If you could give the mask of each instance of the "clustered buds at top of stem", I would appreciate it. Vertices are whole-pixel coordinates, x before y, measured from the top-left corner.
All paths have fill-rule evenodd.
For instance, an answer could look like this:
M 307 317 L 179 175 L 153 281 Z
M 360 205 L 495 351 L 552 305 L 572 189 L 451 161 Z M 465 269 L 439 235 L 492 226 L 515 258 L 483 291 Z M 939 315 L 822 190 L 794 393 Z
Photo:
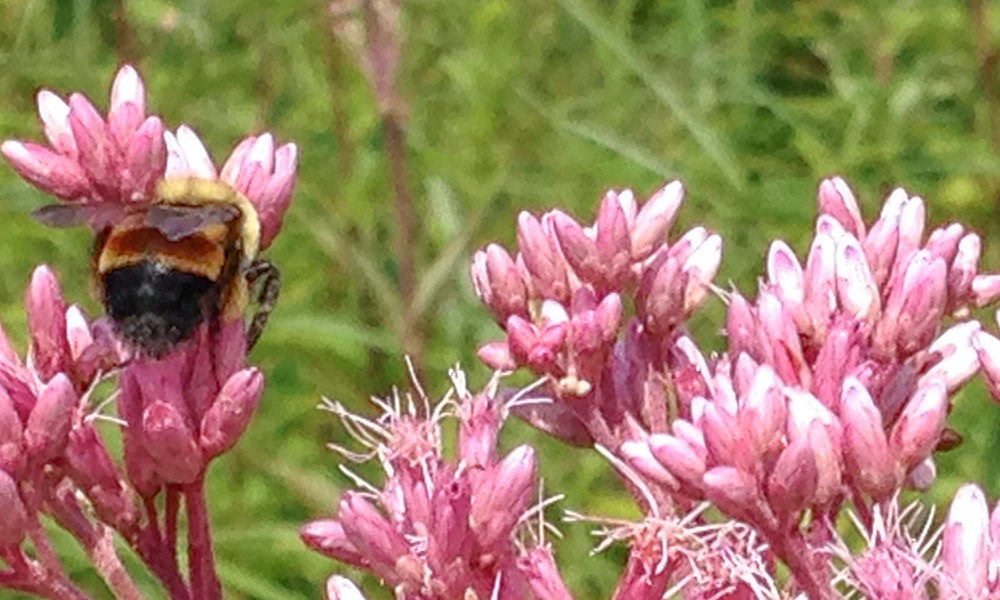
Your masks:
M 107 528 L 116 529 L 158 577 L 174 600 L 222 597 L 213 562 L 203 483 L 207 463 L 231 448 L 248 426 L 264 385 L 260 371 L 246 365 L 247 338 L 242 320 L 201 324 L 191 338 L 165 357 L 129 356 L 107 318 L 91 323 L 79 308 L 66 303 L 54 274 L 45 266 L 35 271 L 25 297 L 32 348 L 23 362 L 0 331 L 0 468 L 12 481 L 0 480 L 3 513 L 11 515 L 2 536 L 16 541 L 24 512 L 28 528 L 37 528 L 38 515 L 45 511 L 80 541 L 118 597 L 138 597 L 114 552 L 104 541 Z M 154 201 L 158 184 L 166 177 L 191 177 L 221 181 L 249 200 L 260 220 L 260 249 L 269 245 L 279 230 L 295 184 L 298 150 L 294 143 L 277 146 L 271 133 L 249 136 L 237 145 L 220 171 L 197 136 L 187 125 L 168 132 L 159 117 L 146 115 L 145 87 L 134 67 L 123 66 L 112 87 L 109 111 L 104 116 L 81 94 L 71 94 L 67 102 L 45 89 L 37 97 L 48 146 L 8 139 L 0 150 L 17 173 L 41 190 L 82 208 L 93 229 L 103 232 L 119 218 Z M 14 569 L 4 585 L 52 597 L 61 596 L 51 590 L 71 587 L 42 533 L 32 537 L 40 559 L 20 558 L 21 548 L 5 549 L 4 560 Z M 118 374 L 117 408 L 123 427 L 124 469 L 120 469 L 91 423 L 98 415 L 87 406 L 97 382 Z M 176 557 L 179 504 L 187 511 L 190 579 L 182 579 Z M 156 495 L 166 491 L 165 514 L 161 522 Z
M 665 238 L 683 199 L 683 187 L 674 181 L 659 190 L 640 206 L 631 190 L 604 194 L 594 223 L 586 227 L 557 209 L 538 217 L 524 212 L 518 218 L 517 234 L 519 250 L 513 256 L 495 243 L 475 255 L 471 273 L 476 292 L 506 332 L 505 340 L 484 345 L 478 354 L 489 366 L 506 371 L 524 366 L 550 381 L 549 392 L 560 401 L 549 410 L 526 409 L 524 416 L 541 428 L 571 440 L 597 441 L 611 448 L 631 437 L 636 426 L 658 421 L 663 410 L 638 391 L 652 382 L 650 371 L 626 373 L 622 369 L 643 369 L 649 360 L 660 361 L 670 352 L 665 341 L 683 336 L 683 321 L 704 302 L 721 258 L 722 238 L 697 226 L 669 245 Z M 622 330 L 627 331 L 625 344 L 617 341 Z M 635 317 L 627 318 L 626 310 L 634 310 Z
M 14 140 L 5 141 L 0 147 L 0 151 L 18 174 L 43 191 L 67 201 L 128 203 L 147 200 L 152 197 L 156 182 L 163 174 L 166 163 L 166 149 L 163 123 L 159 117 L 146 114 L 146 88 L 133 66 L 126 65 L 120 69 L 112 86 L 108 114 L 104 117 L 84 95 L 73 92 L 67 102 L 52 92 L 44 89 L 38 93 L 37 104 L 48 146 Z
M 1000 276 L 979 273 L 980 237 L 955 224 L 933 230 L 926 238 L 924 201 L 897 189 L 887 199 L 879 219 L 868 229 L 849 186 L 837 177 L 820 183 L 816 234 L 804 263 L 780 240 L 771 245 L 758 295 L 751 301 L 738 292 L 726 293 L 728 350 L 721 356 L 706 357 L 681 325 L 707 293 L 719 259 L 719 239 L 696 227 L 669 246 L 663 239 L 680 201 L 680 184 L 669 184 L 638 211 L 631 193 L 606 195 L 593 226 L 585 229 L 557 209 L 538 219 L 524 213 L 518 221 L 519 252 L 513 258 L 496 244 L 475 255 L 472 274 L 477 293 L 506 331 L 506 340 L 485 345 L 479 355 L 489 365 L 506 371 L 523 366 L 549 378 L 553 404 L 567 409 L 519 411 L 530 422 L 561 437 L 600 443 L 626 465 L 619 469 L 640 501 L 663 512 L 707 500 L 730 516 L 755 526 L 789 568 L 798 587 L 814 598 L 830 598 L 830 568 L 804 551 L 820 531 L 827 530 L 846 499 L 864 508 L 889 502 L 908 481 L 926 486 L 934 473 L 932 454 L 943 437 L 950 396 L 998 352 L 1000 341 L 981 333 L 978 321 L 963 321 L 971 307 L 988 304 L 1000 297 Z M 593 322 L 598 345 L 578 341 Z M 624 316 L 629 298 L 636 317 Z M 607 298 L 615 299 L 603 313 L 598 309 Z M 945 330 L 948 315 L 960 319 Z M 659 216 L 650 226 L 642 214 Z
M 505 403 L 490 392 L 470 395 L 459 376 L 455 378 L 458 407 L 452 410 L 447 402 L 422 411 L 415 408 L 411 399 L 378 401 L 385 413 L 375 421 L 349 413 L 336 402 L 327 405 L 368 450 L 363 456 L 336 446 L 344 455 L 358 459 L 377 457 L 387 476 L 381 487 L 366 483 L 365 491 L 347 492 L 342 496 L 336 518 L 315 521 L 302 528 L 302 538 L 309 547 L 330 557 L 376 574 L 405 599 L 487 598 L 537 600 L 565 598 L 566 588 L 553 564 L 519 542 L 524 523 L 537 509 L 533 509 L 537 484 L 537 467 L 534 449 L 523 445 L 502 456 L 496 450 L 497 435 L 509 409 Z M 446 419 L 458 419 L 459 431 L 458 457 L 448 458 L 441 448 L 441 422 Z M 326 590 L 329 598 L 353 598 L 356 590 L 341 580 L 333 579 Z

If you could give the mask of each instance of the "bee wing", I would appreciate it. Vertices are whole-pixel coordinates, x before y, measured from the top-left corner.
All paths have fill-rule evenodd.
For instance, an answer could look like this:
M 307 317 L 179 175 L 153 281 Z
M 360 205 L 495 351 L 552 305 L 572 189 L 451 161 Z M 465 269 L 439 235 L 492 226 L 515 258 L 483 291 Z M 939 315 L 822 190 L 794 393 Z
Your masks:
M 34 219 L 41 223 L 52 227 L 65 228 L 89 225 L 97 229 L 103 229 L 113 224 L 122 218 L 124 212 L 123 207 L 109 204 L 50 204 L 33 211 L 32 215 Z
M 151 206 L 148 210 L 146 216 L 146 222 L 149 226 L 154 227 L 162 233 L 172 242 L 190 236 L 207 225 L 230 222 L 240 215 L 234 207 L 223 205 L 201 206 L 192 207 L 160 204 Z

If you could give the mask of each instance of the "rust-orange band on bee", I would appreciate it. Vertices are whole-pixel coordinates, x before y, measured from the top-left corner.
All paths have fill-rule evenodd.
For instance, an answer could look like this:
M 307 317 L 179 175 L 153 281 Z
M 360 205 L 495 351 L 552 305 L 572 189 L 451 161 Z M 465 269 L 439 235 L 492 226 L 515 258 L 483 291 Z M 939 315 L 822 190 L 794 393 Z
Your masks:
M 228 232 L 226 226 L 218 225 L 204 228 L 196 234 L 174 241 L 170 240 L 156 228 L 146 227 L 112 230 L 102 248 L 98 264 L 98 273 L 104 274 L 111 270 L 151 260 L 162 262 L 167 267 L 207 278 L 214 281 L 219 279 L 226 261 L 225 248 L 222 243 Z

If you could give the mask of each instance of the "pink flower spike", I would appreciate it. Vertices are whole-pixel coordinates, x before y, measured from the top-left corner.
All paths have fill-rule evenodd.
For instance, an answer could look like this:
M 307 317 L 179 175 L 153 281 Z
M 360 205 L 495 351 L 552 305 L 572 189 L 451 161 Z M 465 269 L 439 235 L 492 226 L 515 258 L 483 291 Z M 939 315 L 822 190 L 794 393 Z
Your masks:
M 966 484 L 956 492 L 947 517 L 942 535 L 941 564 L 942 574 L 940 584 L 943 598 L 985 598 L 988 578 L 989 520 L 987 504 L 982 491 L 975 484 Z
M 72 417 L 78 401 L 78 397 L 69 379 L 61 373 L 54 377 L 42 388 L 37 401 L 28 418 L 24 431 L 25 450 L 30 464 L 41 466 L 59 457 L 65 449 L 72 424 Z
M 665 239 L 680 206 L 683 201 L 684 190 L 682 184 L 678 181 L 673 181 L 656 191 L 643 205 L 635 219 L 631 233 L 632 260 L 637 262 L 647 259 L 658 246 L 665 243 Z
M 193 482 L 202 471 L 204 464 L 202 455 L 194 436 L 184 417 L 175 406 L 167 402 L 157 401 L 148 406 L 143 413 L 141 427 L 145 448 L 156 467 L 157 472 L 169 483 L 184 484 Z
M 366 598 L 360 591 L 355 584 L 345 577 L 334 575 L 327 580 L 325 590 L 327 600 L 366 600 Z
M 11 166 L 20 176 L 39 189 L 65 200 L 76 200 L 86 196 L 89 190 L 89 183 L 86 175 L 77 162 L 40 145 L 12 140 L 8 140 L 0 144 L 0 151 Z
M 0 471 L 0 506 L 4 507 L 0 514 L 0 548 L 10 548 L 19 545 L 27 533 L 29 522 L 26 510 L 19 493 L 17 484 L 13 478 L 4 471 Z
M 865 237 L 865 226 L 856 200 L 854 195 L 844 180 L 838 177 L 821 181 L 818 194 L 819 206 L 819 212 L 829 214 L 842 224 L 846 230 L 859 239 Z
M 37 103 L 40 120 L 42 121 L 44 133 L 54 151 L 75 161 L 78 155 L 77 147 L 69 123 L 69 106 L 62 98 L 48 90 L 42 89 L 37 96 Z
M 246 429 L 255 410 L 263 389 L 264 379 L 260 371 L 255 368 L 246 368 L 230 376 L 202 420 L 199 443 L 207 461 L 231 449 Z

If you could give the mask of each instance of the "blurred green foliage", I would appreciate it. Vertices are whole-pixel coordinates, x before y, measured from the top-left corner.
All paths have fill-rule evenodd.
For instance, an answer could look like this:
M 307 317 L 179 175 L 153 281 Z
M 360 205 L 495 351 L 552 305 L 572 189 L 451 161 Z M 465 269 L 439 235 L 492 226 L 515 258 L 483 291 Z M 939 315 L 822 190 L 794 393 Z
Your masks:
M 995 86 L 997 32 L 983 20 L 1000 21 L 993 6 L 909 0 L 891 4 L 862 2 L 578 0 L 526 4 L 512 0 L 427 0 L 405 3 L 402 12 L 403 47 L 399 89 L 407 105 L 406 144 L 419 236 L 411 250 L 418 266 L 426 385 L 436 396 L 446 389 L 445 369 L 459 361 L 478 385 L 489 375 L 474 360 L 473 349 L 499 331 L 476 302 L 466 274 L 472 250 L 492 239 L 512 246 L 516 211 L 561 206 L 588 220 L 605 188 L 630 186 L 643 197 L 667 179 L 682 178 L 689 194 L 676 231 L 700 223 L 725 234 L 726 253 L 720 281 L 753 290 L 769 240 L 781 236 L 802 254 L 811 231 L 817 181 L 828 174 L 844 173 L 858 194 L 870 221 L 889 189 L 898 184 L 927 199 L 933 223 L 960 219 L 986 236 L 985 265 L 997 269 L 998 136 L 1000 103 Z M 253 359 L 268 374 L 268 388 L 258 415 L 241 445 L 215 467 L 209 484 L 220 570 L 229 598 L 293 599 L 317 597 L 325 575 L 340 567 L 303 549 L 295 534 L 302 521 L 330 513 L 343 479 L 323 444 L 344 434 L 316 406 L 321 393 L 363 410 L 368 394 L 385 394 L 406 380 L 398 334 L 397 261 L 393 249 L 392 188 L 377 106 L 363 76 L 331 36 L 327 8 L 321 0 L 279 2 L 175 0 L 6 0 L 0 4 L 0 135 L 38 140 L 33 94 L 43 86 L 61 93 L 82 89 L 102 107 L 117 63 L 136 61 L 149 87 L 150 107 L 172 125 L 193 124 L 220 161 L 241 136 L 266 129 L 301 146 L 300 184 L 283 233 L 269 253 L 285 272 L 282 301 Z M 55 265 L 70 297 L 95 314 L 99 307 L 86 295 L 87 234 L 50 231 L 30 221 L 29 213 L 47 199 L 0 168 L 0 314 L 6 327 L 23 342 L 22 290 L 35 263 Z M 968 437 L 965 447 L 940 459 L 939 503 L 964 479 L 981 479 L 996 497 L 1000 462 L 985 458 L 1000 450 L 996 409 L 976 384 L 957 403 L 952 423 Z M 568 494 L 564 506 L 588 513 L 635 514 L 606 466 L 591 453 L 542 453 L 546 490 Z M 572 523 L 556 548 L 578 598 L 608 597 L 624 555 L 620 548 L 591 559 L 588 527 Z M 693 323 L 698 338 L 717 350 L 722 311 L 717 300 Z M 101 588 L 67 540 L 71 568 L 99 594 Z M 509 427 L 507 445 L 529 440 L 554 447 L 516 423 Z

